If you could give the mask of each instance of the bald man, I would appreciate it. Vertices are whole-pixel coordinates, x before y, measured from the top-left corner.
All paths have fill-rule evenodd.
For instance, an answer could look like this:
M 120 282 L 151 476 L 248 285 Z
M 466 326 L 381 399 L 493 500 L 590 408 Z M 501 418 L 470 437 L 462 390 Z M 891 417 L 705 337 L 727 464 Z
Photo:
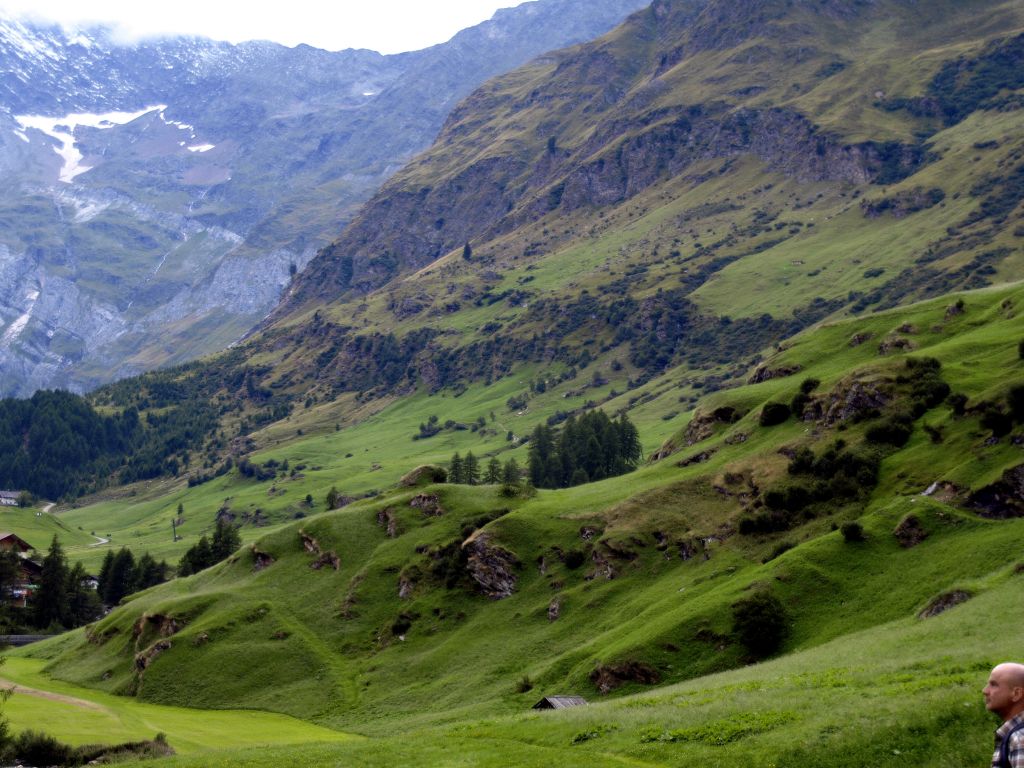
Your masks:
M 1004 663 L 998 665 L 992 670 L 987 684 L 983 690 L 986 708 L 1003 719 L 1003 723 L 995 732 L 995 750 L 992 762 L 993 768 L 1024 768 L 1024 665 L 1016 663 Z

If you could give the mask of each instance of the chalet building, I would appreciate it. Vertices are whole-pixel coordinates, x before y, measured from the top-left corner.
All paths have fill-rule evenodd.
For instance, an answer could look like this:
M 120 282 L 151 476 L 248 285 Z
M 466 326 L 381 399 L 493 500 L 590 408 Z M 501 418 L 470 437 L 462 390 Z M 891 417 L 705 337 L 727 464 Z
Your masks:
M 580 696 L 555 695 L 545 697 L 532 707 L 534 709 L 562 709 L 579 706 L 588 705 L 586 699 Z
M 28 553 L 33 547 L 15 534 L 7 532 L 0 532 L 0 551 L 15 551 L 20 557 L 20 579 L 11 589 L 10 604 L 15 607 L 25 608 L 31 594 L 36 588 L 42 570 L 42 566 L 29 558 Z
M 31 550 L 33 547 L 15 534 L 7 532 L 0 532 L 0 551 L 14 551 L 20 553 L 25 553 Z
M 0 506 L 17 506 L 20 495 L 20 492 L 16 491 L 12 491 L 0 490 Z

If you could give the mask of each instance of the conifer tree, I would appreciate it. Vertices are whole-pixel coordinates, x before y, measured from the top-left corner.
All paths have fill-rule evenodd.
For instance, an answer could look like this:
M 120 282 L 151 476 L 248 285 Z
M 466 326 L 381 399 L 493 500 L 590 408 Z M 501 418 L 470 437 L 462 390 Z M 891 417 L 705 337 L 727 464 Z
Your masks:
M 34 596 L 33 619 L 36 626 L 46 628 L 54 624 L 66 625 L 68 617 L 68 597 L 67 592 L 68 568 L 65 555 L 56 535 L 54 535 L 47 553 L 43 560 L 39 586 Z
M 551 429 L 545 425 L 537 425 L 532 433 L 529 445 L 529 464 L 528 471 L 531 484 L 537 487 L 552 487 L 551 479 L 551 460 L 553 452 Z
M 502 482 L 507 485 L 518 485 L 521 480 L 521 470 L 515 458 L 510 458 L 505 464 L 503 468 L 502 478 Z
M 330 510 L 336 509 L 338 505 L 340 497 L 339 493 L 336 487 L 332 486 L 327 495 L 325 500 L 327 509 Z
M 464 459 L 463 470 L 464 483 L 471 485 L 479 485 L 480 477 L 479 461 L 470 450 Z
M 101 598 L 105 595 L 115 554 L 112 549 L 108 549 L 104 557 L 98 576 L 98 582 L 97 591 Z
M 72 627 L 81 626 L 97 619 L 103 610 L 97 593 L 85 584 L 86 574 L 84 567 L 81 562 L 76 562 L 69 572 L 67 584 L 68 604 L 68 625 Z
M 221 518 L 217 522 L 211 546 L 212 564 L 227 558 L 242 544 L 237 528 L 225 519 Z
M 465 478 L 464 463 L 462 458 L 457 451 L 451 459 L 449 466 L 449 473 L 448 482 L 455 484 L 461 484 L 465 482 Z
M 109 606 L 117 605 L 123 597 L 135 591 L 135 562 L 133 554 L 127 547 L 122 547 L 114 557 L 109 572 L 102 595 L 103 602 Z
M 492 457 L 488 463 L 486 473 L 483 479 L 483 483 L 491 485 L 500 483 L 502 480 L 502 467 L 500 462 L 496 457 Z

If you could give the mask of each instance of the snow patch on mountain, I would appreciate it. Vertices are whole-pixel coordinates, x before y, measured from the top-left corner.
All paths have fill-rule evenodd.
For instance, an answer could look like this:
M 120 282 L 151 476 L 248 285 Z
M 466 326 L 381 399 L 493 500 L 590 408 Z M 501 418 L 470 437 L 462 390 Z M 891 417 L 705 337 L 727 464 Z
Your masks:
M 75 177 L 90 170 L 93 166 L 82 165 L 83 155 L 76 147 L 74 133 L 78 127 L 89 127 L 99 129 L 105 129 L 130 123 L 142 116 L 157 110 L 166 110 L 166 105 L 157 105 L 134 112 L 113 111 L 101 114 L 83 113 L 74 113 L 59 118 L 37 115 L 14 115 L 15 119 L 24 131 L 35 129 L 56 140 L 60 145 L 54 148 L 56 152 L 64 161 L 59 176 L 61 182 L 72 183 Z
M 28 303 L 28 308 L 23 314 L 13 321 L 0 340 L 0 346 L 9 346 L 21 333 L 25 328 L 31 318 L 35 304 L 39 298 L 40 292 L 36 289 L 32 289 L 27 293 L 25 298 Z

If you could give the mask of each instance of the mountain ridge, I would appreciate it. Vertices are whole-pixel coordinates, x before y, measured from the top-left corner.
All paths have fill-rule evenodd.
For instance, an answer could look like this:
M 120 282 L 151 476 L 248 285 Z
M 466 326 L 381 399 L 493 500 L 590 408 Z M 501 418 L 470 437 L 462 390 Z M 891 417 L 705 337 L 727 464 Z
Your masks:
M 0 51 L 10 73 L 0 85 L 0 161 L 12 182 L 0 204 L 9 221 L 2 240 L 9 270 L 23 261 L 27 268 L 0 298 L 0 316 L 8 325 L 28 313 L 31 322 L 2 346 L 3 393 L 26 392 L 40 386 L 66 386 L 80 390 L 114 378 L 216 351 L 237 340 L 275 304 L 279 292 L 319 246 L 335 234 L 359 202 L 410 155 L 430 141 L 451 101 L 488 76 L 557 45 L 580 40 L 613 24 L 636 0 L 612 0 L 583 7 L 568 0 L 546 0 L 538 6 L 504 12 L 481 27 L 457 34 L 450 43 L 389 57 L 369 51 L 330 52 L 258 42 L 234 46 L 195 38 L 119 46 L 102 32 L 86 47 L 84 32 L 70 37 L 57 28 L 42 29 L 36 48 L 24 41 L 29 27 L 5 22 Z M 137 110 L 169 105 L 128 125 L 76 128 L 74 139 L 89 171 L 62 184 L 53 138 L 22 127 L 15 116 Z M 49 295 L 47 285 L 62 291 L 77 313 L 110 319 L 100 334 L 82 334 L 43 311 L 61 298 Z M 234 291 L 211 290 L 222 258 L 235 261 L 234 273 L 261 276 L 235 311 Z M 137 319 L 149 296 L 171 302 L 148 318 Z M 106 268 L 105 256 L 113 250 L 121 264 L 117 273 Z M 174 335 L 161 340 L 159 330 L 171 314 Z M 216 244 L 217 232 L 228 232 L 239 241 Z M 63 66 L 53 57 L 54 46 L 69 53 Z M 70 278 L 79 291 L 69 294 L 63 282 Z M 36 291 L 44 295 L 41 303 L 24 300 Z M 27 48 L 34 53 L 26 59 L 15 55 Z M 131 302 L 135 316 L 121 314 Z

